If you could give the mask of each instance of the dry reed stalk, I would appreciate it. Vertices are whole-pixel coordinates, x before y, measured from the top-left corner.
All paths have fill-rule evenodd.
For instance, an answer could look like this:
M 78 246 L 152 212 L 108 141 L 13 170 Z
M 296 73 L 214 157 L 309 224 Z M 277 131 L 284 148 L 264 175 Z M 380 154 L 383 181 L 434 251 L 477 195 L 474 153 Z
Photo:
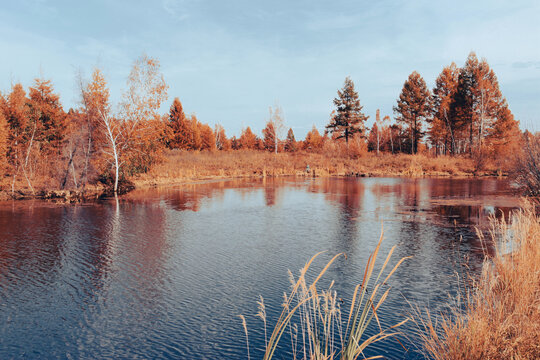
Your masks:
M 535 206 L 526 202 L 521 210 L 514 212 L 511 221 L 491 219 L 490 237 L 495 247 L 495 255 L 485 260 L 481 276 L 473 282 L 463 311 L 456 307 L 449 313 L 441 314 L 435 319 L 427 312 L 425 316 L 415 318 L 421 329 L 425 351 L 432 359 L 471 359 L 540 359 L 540 220 L 535 211 Z
M 297 280 L 289 270 L 289 277 L 291 284 L 291 292 L 284 294 L 283 309 L 266 344 L 265 353 L 263 359 L 272 359 L 282 336 L 287 328 L 291 337 L 291 349 L 295 360 L 298 355 L 303 355 L 301 359 L 335 359 L 339 358 L 343 360 L 356 359 L 361 356 L 366 359 L 363 353 L 367 346 L 392 336 L 396 336 L 398 332 L 394 330 L 405 323 L 408 319 L 403 320 L 387 329 L 382 329 L 377 312 L 388 296 L 390 289 L 387 282 L 406 258 L 402 258 L 381 281 L 384 272 L 396 247 L 392 247 L 379 271 L 375 273 L 375 265 L 383 238 L 382 232 L 379 241 L 366 266 L 362 283 L 355 288 L 354 295 L 348 313 L 347 324 L 345 328 L 339 298 L 333 289 L 333 280 L 327 290 L 318 291 L 317 284 L 333 263 L 344 254 L 337 254 L 328 262 L 311 283 L 306 280 L 306 274 L 314 261 L 322 252 L 313 256 L 300 271 Z M 378 322 L 379 332 L 367 338 L 363 339 L 368 326 L 374 318 Z M 263 301 L 261 296 L 258 315 L 264 322 L 266 339 L 266 315 Z M 301 349 L 297 348 L 299 339 L 298 332 L 302 335 Z M 371 295 L 366 291 L 373 281 Z M 388 288 L 382 293 L 384 286 Z M 376 356 L 368 359 L 380 358 Z

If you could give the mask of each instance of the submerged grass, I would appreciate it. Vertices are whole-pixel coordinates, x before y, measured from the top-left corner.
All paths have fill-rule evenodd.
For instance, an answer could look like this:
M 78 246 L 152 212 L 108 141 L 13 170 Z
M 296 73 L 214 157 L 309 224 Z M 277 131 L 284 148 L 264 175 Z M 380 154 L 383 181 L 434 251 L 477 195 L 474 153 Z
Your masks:
M 268 360 L 273 358 L 284 333 L 288 332 L 291 342 L 290 346 L 294 359 L 340 359 L 345 360 L 361 358 L 365 359 L 364 350 L 370 345 L 398 334 L 397 328 L 407 322 L 408 318 L 384 330 L 379 320 L 378 311 L 390 292 L 390 287 L 387 282 L 401 264 L 407 258 L 403 258 L 384 276 L 384 272 L 396 247 L 392 247 L 380 268 L 376 272 L 375 265 L 383 238 L 382 232 L 379 242 L 367 262 L 362 283 L 355 287 L 349 311 L 342 312 L 337 292 L 332 289 L 334 282 L 325 290 L 318 290 L 317 284 L 335 260 L 345 254 L 336 254 L 315 277 L 313 281 L 306 280 L 306 274 L 314 261 L 321 253 L 312 257 L 300 271 L 298 279 L 289 271 L 291 291 L 284 294 L 283 309 L 268 339 L 267 336 L 267 322 L 264 301 L 262 297 L 258 303 L 259 311 L 257 315 L 264 321 L 265 353 L 263 359 Z M 379 332 L 367 338 L 366 329 L 374 319 L 377 323 Z M 247 339 L 247 329 L 244 325 Z M 381 358 L 377 356 L 368 359 Z
M 492 218 L 489 235 L 495 246 L 495 254 L 490 258 L 486 258 L 480 277 L 474 280 L 468 290 L 464 307 L 456 307 L 449 313 L 433 316 L 428 312 L 414 320 L 420 325 L 426 355 L 436 360 L 515 359 L 540 359 L 540 220 L 532 204 L 526 203 L 522 210 L 516 211 L 509 220 Z

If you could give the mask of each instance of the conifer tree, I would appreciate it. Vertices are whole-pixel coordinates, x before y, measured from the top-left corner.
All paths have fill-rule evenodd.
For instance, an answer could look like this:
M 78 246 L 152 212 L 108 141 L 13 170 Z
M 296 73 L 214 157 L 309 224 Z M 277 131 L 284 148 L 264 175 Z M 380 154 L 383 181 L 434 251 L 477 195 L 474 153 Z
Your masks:
M 332 134 L 336 135 L 335 139 L 344 138 L 347 144 L 349 140 L 355 133 L 362 134 L 365 130 L 365 122 L 369 117 L 363 114 L 358 95 L 354 88 L 354 84 L 350 77 L 346 77 L 342 90 L 338 90 L 338 97 L 335 98 L 333 102 L 337 109 L 336 113 L 332 117 L 330 122 L 326 127 L 327 131 Z
M 297 146 L 294 134 L 292 128 L 289 128 L 286 139 L 284 149 L 288 152 L 294 152 L 297 150 Z
M 190 147 L 191 139 L 191 129 L 182 107 L 182 105 L 178 97 L 176 97 L 173 102 L 170 108 L 169 114 L 168 125 L 170 129 L 170 135 L 168 143 L 168 147 L 172 149 L 187 149 Z
M 423 78 L 414 70 L 405 82 L 401 93 L 397 101 L 397 106 L 394 107 L 394 111 L 397 115 L 396 121 L 403 123 L 407 126 L 410 133 L 411 147 L 411 154 L 417 153 L 418 148 L 418 144 L 424 134 L 422 130 L 423 122 L 429 117 L 430 111 L 430 93 Z
M 274 124 L 272 121 L 268 121 L 265 128 L 262 130 L 263 136 L 263 143 L 264 149 L 272 152 L 277 151 L 276 145 L 277 145 L 276 137 L 276 133 L 275 129 Z

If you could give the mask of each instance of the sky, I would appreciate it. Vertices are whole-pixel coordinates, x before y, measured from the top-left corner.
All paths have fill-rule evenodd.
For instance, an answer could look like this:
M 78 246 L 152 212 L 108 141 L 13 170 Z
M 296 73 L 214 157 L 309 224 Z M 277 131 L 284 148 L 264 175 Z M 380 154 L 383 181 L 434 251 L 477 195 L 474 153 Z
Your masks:
M 393 109 L 405 80 L 412 71 L 418 71 L 431 89 L 442 67 L 454 62 L 461 67 L 472 50 L 481 58 L 486 58 L 498 77 L 501 90 L 522 127 L 538 131 L 540 124 L 540 1 L 433 1 L 342 0 L 324 1 L 311 0 L 287 1 L 232 0 L 228 1 L 180 0 L 131 1 L 122 0 L 71 1 L 20 0 L 2 2 L 0 9 L 0 91 L 7 92 L 14 83 L 20 82 L 27 88 L 37 76 L 51 79 L 65 109 L 80 106 L 76 78 L 79 72 L 88 78 L 96 66 L 106 75 L 114 104 L 120 101 L 132 63 L 143 53 L 158 59 L 166 82 L 169 86 L 169 98 L 161 110 L 165 113 L 175 97 L 179 97 L 186 112 L 211 125 L 221 123 L 229 135 L 239 135 L 242 128 L 249 126 L 259 134 L 269 116 L 269 107 L 278 104 L 283 110 L 286 126 L 293 128 L 297 138 L 302 138 L 315 124 L 321 132 L 328 123 L 334 100 L 347 75 L 353 80 L 369 124 L 373 122 L 377 108 L 384 115 L 393 116 Z

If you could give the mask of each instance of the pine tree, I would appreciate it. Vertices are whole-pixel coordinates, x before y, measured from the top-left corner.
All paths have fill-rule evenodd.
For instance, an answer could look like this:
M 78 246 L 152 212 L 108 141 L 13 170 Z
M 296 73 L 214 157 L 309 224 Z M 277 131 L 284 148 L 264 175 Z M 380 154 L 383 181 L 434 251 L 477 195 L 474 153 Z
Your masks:
M 423 122 L 429 117 L 430 111 L 430 93 L 423 78 L 414 70 L 405 82 L 401 93 L 397 102 L 397 106 L 394 107 L 394 111 L 397 115 L 396 120 L 407 125 L 410 133 L 411 147 L 411 154 L 417 153 L 418 148 L 418 144 L 424 134 L 422 130 Z
M 268 121 L 265 128 L 262 130 L 263 136 L 263 143 L 264 149 L 269 151 L 272 152 L 276 151 L 276 133 L 275 129 L 274 124 L 272 121 Z
M 297 146 L 294 134 L 292 129 L 291 127 L 288 131 L 284 147 L 285 151 L 290 152 L 294 152 L 297 150 Z
M 332 134 L 337 134 L 336 139 L 345 138 L 347 145 L 350 137 L 357 133 L 362 135 L 365 130 L 365 122 L 369 117 L 363 114 L 358 95 L 354 88 L 354 84 L 350 77 L 346 77 L 342 90 L 338 90 L 338 96 L 333 102 L 337 109 L 336 114 L 332 117 L 330 122 L 326 127 L 327 131 Z
M 191 141 L 191 129 L 182 107 L 180 100 L 176 97 L 173 102 L 170 108 L 168 125 L 171 132 L 168 143 L 168 147 L 172 149 L 188 149 L 190 145 Z

